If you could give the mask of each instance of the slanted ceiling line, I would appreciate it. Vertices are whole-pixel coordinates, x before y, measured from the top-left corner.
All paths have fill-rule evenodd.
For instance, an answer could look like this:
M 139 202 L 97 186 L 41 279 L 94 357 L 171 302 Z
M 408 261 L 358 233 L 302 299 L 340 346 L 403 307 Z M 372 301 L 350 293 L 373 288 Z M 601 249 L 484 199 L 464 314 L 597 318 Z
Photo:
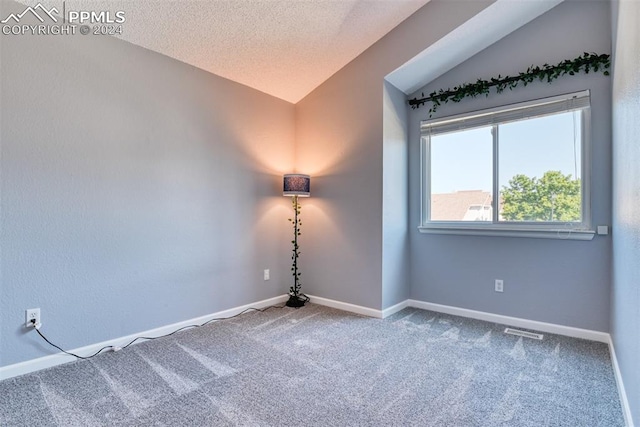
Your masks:
M 547 0 L 529 1 L 497 0 L 491 5 L 432 45 L 415 57 L 388 75 L 386 79 L 400 90 L 409 95 L 501 39 L 563 2 L 565 0 Z

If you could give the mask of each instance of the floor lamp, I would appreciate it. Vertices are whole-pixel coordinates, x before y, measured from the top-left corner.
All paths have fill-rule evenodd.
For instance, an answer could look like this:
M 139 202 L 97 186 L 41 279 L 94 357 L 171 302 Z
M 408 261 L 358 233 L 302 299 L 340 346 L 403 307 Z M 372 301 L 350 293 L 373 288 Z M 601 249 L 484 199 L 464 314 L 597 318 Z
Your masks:
M 298 259 L 300 254 L 299 249 L 298 238 L 301 234 L 300 230 L 301 222 L 299 218 L 301 207 L 298 200 L 299 197 L 310 197 L 310 176 L 301 174 L 285 174 L 283 181 L 283 195 L 292 197 L 292 203 L 294 211 L 294 218 L 288 220 L 293 223 L 294 234 L 292 254 L 292 265 L 291 269 L 294 280 L 294 284 L 290 287 L 289 294 L 289 299 L 286 304 L 288 307 L 302 307 L 309 299 L 307 296 L 301 293 L 300 273 L 298 270 Z

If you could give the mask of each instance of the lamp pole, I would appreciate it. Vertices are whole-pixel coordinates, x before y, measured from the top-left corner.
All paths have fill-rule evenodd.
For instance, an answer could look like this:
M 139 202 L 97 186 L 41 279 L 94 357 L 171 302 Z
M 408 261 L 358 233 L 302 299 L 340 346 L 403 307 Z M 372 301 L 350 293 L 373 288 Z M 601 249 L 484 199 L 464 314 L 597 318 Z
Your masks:
M 299 217 L 301 207 L 298 201 L 298 196 L 294 195 L 292 198 L 292 203 L 294 211 L 294 219 L 292 220 L 294 228 L 294 240 L 292 240 L 293 247 L 292 252 L 292 257 L 293 263 L 291 268 L 294 279 L 294 284 L 290 289 L 290 297 L 286 304 L 288 307 L 302 307 L 307 300 L 300 298 L 300 288 L 299 277 L 301 273 L 298 272 L 298 262 L 299 252 L 298 237 L 301 233 L 299 227 L 301 224 Z
M 299 226 L 299 221 L 298 216 L 300 212 L 300 205 L 298 202 L 298 196 L 293 196 L 292 200 L 294 211 L 294 222 L 293 263 L 293 268 L 294 284 L 293 295 L 297 297 L 299 292 L 299 286 L 298 259 L 299 255 L 298 236 L 300 235 Z

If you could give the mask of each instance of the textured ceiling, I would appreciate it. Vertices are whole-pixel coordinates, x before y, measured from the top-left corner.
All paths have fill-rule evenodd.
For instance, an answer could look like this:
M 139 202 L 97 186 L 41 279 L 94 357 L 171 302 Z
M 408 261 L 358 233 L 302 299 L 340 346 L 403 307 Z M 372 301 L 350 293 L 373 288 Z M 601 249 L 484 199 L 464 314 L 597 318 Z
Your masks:
M 430 0 L 225 0 L 191 1 L 136 0 L 132 1 L 110 0 L 66 0 L 66 10 L 125 10 L 126 17 L 121 38 L 132 43 L 163 54 L 291 102 L 297 102 Z M 46 6 L 61 7 L 61 0 L 39 0 Z

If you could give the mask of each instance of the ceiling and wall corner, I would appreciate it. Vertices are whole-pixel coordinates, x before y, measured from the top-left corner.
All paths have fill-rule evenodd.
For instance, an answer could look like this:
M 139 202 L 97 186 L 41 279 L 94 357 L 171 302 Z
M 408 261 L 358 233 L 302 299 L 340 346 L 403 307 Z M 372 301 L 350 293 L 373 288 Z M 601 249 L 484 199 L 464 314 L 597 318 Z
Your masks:
M 402 265 L 383 264 L 383 257 L 393 251 L 395 261 L 401 261 L 402 240 L 384 240 L 383 231 L 391 231 L 393 225 L 383 218 L 383 204 L 392 200 L 385 197 L 383 188 L 384 138 L 384 77 L 398 67 L 493 3 L 491 0 L 443 1 L 433 0 L 356 58 L 299 102 L 296 106 L 296 167 L 314 176 L 315 196 L 305 206 L 306 241 L 305 258 L 314 260 L 305 265 L 305 285 L 308 292 L 315 295 L 376 309 L 385 308 L 406 291 L 399 288 L 394 289 L 383 284 L 383 274 L 388 273 L 389 285 L 402 275 L 394 274 Z M 399 165 L 393 176 L 405 174 L 406 165 Z M 392 221 L 403 213 L 397 212 L 386 218 Z M 398 195 L 397 201 L 404 199 L 405 195 Z M 404 158 L 400 149 L 398 159 Z M 387 108 L 394 109 L 391 101 Z M 392 244 L 383 248 L 384 243 Z

